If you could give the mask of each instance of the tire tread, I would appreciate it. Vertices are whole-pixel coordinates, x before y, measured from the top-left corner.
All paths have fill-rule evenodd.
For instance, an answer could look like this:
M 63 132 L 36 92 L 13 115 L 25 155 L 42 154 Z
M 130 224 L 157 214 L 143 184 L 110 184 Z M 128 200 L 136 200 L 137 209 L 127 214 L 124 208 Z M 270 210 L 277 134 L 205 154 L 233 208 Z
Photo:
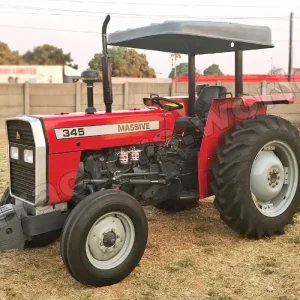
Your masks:
M 217 158 L 212 167 L 212 173 L 213 179 L 211 187 L 215 196 L 214 205 L 219 212 L 221 218 L 230 228 L 246 237 L 253 238 L 261 238 L 265 236 L 271 236 L 275 234 L 284 232 L 284 226 L 293 222 L 293 216 L 297 211 L 300 199 L 296 199 L 299 195 L 299 185 L 293 201 L 298 203 L 294 205 L 292 213 L 287 214 L 284 222 L 279 222 L 277 226 L 268 224 L 268 222 L 256 222 L 256 217 L 251 214 L 245 202 L 245 179 L 246 174 L 250 175 L 246 170 L 252 162 L 254 153 L 253 150 L 256 146 L 257 141 L 271 132 L 284 132 L 295 140 L 296 147 L 300 152 L 299 132 L 290 122 L 285 119 L 271 115 L 260 115 L 233 126 L 233 130 L 225 134 L 224 143 L 217 151 Z M 253 200 L 249 189 L 247 192 Z M 299 158 L 298 160 L 298 169 L 299 167 Z

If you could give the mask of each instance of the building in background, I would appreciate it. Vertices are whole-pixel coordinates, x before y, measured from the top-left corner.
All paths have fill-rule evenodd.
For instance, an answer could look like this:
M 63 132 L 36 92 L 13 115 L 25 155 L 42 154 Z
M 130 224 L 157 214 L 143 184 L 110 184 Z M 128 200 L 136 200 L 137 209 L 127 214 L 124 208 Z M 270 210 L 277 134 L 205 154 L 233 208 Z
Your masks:
M 80 77 L 80 72 L 68 66 L 51 66 L 29 65 L 16 65 L 12 66 L 8 65 L 0 65 L 0 83 L 14 83 L 14 84 L 27 82 L 32 83 L 59 83 L 72 82 Z
M 68 66 L 64 66 L 63 81 L 65 83 L 71 83 L 76 81 L 80 79 L 81 77 L 81 73 L 80 71 Z

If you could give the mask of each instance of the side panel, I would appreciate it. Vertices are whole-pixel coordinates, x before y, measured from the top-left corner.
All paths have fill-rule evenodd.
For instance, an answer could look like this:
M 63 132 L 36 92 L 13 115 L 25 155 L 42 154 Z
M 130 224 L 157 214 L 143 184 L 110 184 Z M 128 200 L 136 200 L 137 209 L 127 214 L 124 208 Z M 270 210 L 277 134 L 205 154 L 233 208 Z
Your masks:
M 162 142 L 170 138 L 174 131 L 174 116 L 169 112 L 158 110 L 159 111 L 143 112 L 139 111 L 120 114 L 111 114 L 74 116 L 74 117 L 44 119 L 45 126 L 49 143 L 48 172 L 48 186 L 49 204 L 53 204 L 71 200 L 79 165 L 81 153 L 86 150 L 92 150 L 153 142 Z M 151 125 L 144 127 L 133 127 L 137 124 L 144 124 L 145 122 Z M 77 136 L 73 137 L 70 132 L 75 129 Z M 81 136 L 81 128 L 85 128 L 85 135 Z M 119 127 L 121 125 L 121 132 L 117 132 Z M 126 132 L 126 130 L 133 131 L 133 132 Z M 135 132 L 136 128 L 140 131 Z M 64 132 L 67 127 L 68 130 Z
M 239 107 L 234 105 L 232 99 L 228 99 L 220 101 L 218 100 L 214 100 L 209 113 L 201 146 L 200 152 L 198 152 L 198 169 L 199 191 L 200 199 L 202 199 L 213 195 L 211 188 L 212 173 L 210 168 L 216 159 L 216 150 L 224 141 L 224 134 L 232 128 L 235 124 L 240 123 L 256 115 L 266 114 L 267 105 L 255 105 L 251 107 L 244 107 L 243 105 Z
M 48 178 L 49 178 L 48 186 L 49 204 L 53 204 L 61 202 L 70 200 L 72 196 L 75 182 L 78 170 L 80 159 L 81 151 L 76 151 L 76 152 L 53 154 L 49 155 L 49 165 L 48 170 L 49 174 Z

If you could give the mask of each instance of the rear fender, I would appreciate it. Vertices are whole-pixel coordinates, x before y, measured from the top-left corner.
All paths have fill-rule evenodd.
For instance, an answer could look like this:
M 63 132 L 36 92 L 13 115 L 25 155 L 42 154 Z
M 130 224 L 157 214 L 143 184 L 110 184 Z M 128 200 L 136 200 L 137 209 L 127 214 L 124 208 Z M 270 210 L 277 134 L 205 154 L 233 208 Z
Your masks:
M 219 146 L 223 144 L 225 133 L 230 130 L 233 126 L 257 115 L 266 114 L 268 106 L 280 104 L 289 104 L 294 103 L 294 95 L 290 94 L 282 94 L 278 95 L 258 96 L 245 96 L 237 98 L 222 98 L 213 100 L 209 113 L 200 150 L 198 153 L 198 171 L 199 191 L 200 199 L 208 197 L 213 195 L 211 188 L 212 173 L 210 168 L 216 159 L 216 151 Z

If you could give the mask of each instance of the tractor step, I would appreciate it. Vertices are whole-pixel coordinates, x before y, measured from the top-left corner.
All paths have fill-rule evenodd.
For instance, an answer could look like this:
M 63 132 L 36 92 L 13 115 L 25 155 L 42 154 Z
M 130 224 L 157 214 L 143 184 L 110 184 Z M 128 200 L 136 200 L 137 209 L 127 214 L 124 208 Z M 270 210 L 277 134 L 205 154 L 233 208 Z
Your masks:
M 23 232 L 21 220 L 21 215 L 26 213 L 25 212 L 23 207 L 15 206 L 11 204 L 7 204 L 0 207 L 0 251 L 15 249 L 23 249 L 25 245 L 25 241 L 27 240 L 27 236 Z
M 186 200 L 199 199 L 199 194 L 197 192 L 193 191 L 182 191 L 180 195 L 180 200 Z

